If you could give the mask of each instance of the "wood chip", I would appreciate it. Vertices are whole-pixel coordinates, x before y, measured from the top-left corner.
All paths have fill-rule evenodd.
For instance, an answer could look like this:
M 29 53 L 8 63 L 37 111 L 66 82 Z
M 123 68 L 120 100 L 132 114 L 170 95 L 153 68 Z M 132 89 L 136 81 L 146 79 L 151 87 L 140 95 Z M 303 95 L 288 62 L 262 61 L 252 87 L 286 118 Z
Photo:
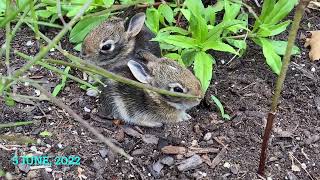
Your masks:
M 175 146 L 169 145 L 170 146 L 165 146 L 160 150 L 165 154 L 185 154 L 187 151 L 188 150 L 184 147 L 179 146 Z
M 213 160 L 211 165 L 210 168 L 214 169 L 223 159 L 227 151 L 227 149 L 228 148 L 224 147 Z
M 198 166 L 203 162 L 200 156 L 199 155 L 195 155 L 191 157 L 180 162 L 177 168 L 178 168 L 179 171 L 184 171 L 196 168 Z

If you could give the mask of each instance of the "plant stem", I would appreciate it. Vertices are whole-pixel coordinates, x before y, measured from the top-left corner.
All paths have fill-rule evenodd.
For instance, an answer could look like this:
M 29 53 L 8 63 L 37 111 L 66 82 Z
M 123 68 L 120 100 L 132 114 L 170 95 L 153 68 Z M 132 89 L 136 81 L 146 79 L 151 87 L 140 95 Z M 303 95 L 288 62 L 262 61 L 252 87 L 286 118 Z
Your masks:
M 4 27 L 8 22 L 14 19 L 17 15 L 19 13 L 26 8 L 26 6 L 33 0 L 28 0 L 23 4 L 22 4 L 20 8 L 13 12 L 9 12 L 11 13 L 7 16 L 5 16 L 5 17 L 0 23 L 0 27 Z
M 33 0 L 30 4 L 31 15 L 33 20 L 33 24 L 35 29 L 35 37 L 38 42 L 40 39 L 39 33 L 38 20 L 37 16 L 35 12 L 34 2 Z
M 58 106 L 62 109 L 64 110 L 83 126 L 86 128 L 102 142 L 104 143 L 113 151 L 120 154 L 130 160 L 134 159 L 121 148 L 113 144 L 111 139 L 105 137 L 93 127 L 86 121 L 84 120 L 75 112 L 68 106 L 66 105 L 57 98 L 52 96 L 50 93 L 41 86 L 38 84 L 33 84 L 34 87 L 38 89 L 49 98 L 51 102 Z
M 36 63 L 48 69 L 49 70 L 53 71 L 60 74 L 64 75 L 73 80 L 81 84 L 83 84 L 91 88 L 97 89 L 89 83 L 78 78 L 74 76 L 64 72 L 65 71 L 59 70 L 59 69 L 44 62 L 40 61 L 39 61 Z M 31 59 L 33 58 L 25 54 L 15 50 L 14 53 L 29 61 L 33 60 Z
M 33 124 L 33 121 L 23 121 L 21 122 L 17 122 L 4 124 L 0 124 L 0 129 L 3 128 L 8 128 L 12 127 L 21 126 Z
M 52 41 L 51 43 L 41 49 L 39 53 L 30 61 L 18 70 L 13 74 L 13 77 L 19 77 L 33 65 L 38 61 L 42 59 L 48 52 L 49 50 L 55 46 L 63 36 L 67 33 L 69 28 L 73 26 L 82 15 L 89 6 L 92 1 L 93 0 L 88 0 L 85 5 L 81 8 L 77 15 L 64 27 Z M 11 82 L 6 82 L 5 85 L 6 87 L 6 85 Z
M 275 93 L 272 100 L 271 110 L 268 115 L 267 124 L 264 133 L 262 145 L 261 150 L 258 172 L 261 176 L 264 176 L 265 164 L 266 158 L 266 154 L 268 143 L 272 129 L 274 119 L 276 114 L 277 108 L 281 94 L 281 93 L 286 75 L 290 61 L 291 54 L 292 50 L 299 26 L 301 20 L 305 9 L 308 4 L 309 4 L 310 0 L 301 0 L 296 8 L 296 10 L 293 22 L 288 38 L 288 46 L 287 44 L 286 52 L 283 59 L 283 63 L 280 74 L 277 80 L 275 89 Z
M 8 23 L 6 25 L 6 38 L 5 47 L 6 51 L 5 56 L 5 63 L 7 71 L 7 75 L 10 77 L 11 76 L 10 59 L 11 40 L 12 39 L 11 36 L 11 24 L 9 20 Z M 6 0 L 6 16 L 9 16 L 10 14 L 11 9 L 12 11 L 11 4 L 11 0 Z

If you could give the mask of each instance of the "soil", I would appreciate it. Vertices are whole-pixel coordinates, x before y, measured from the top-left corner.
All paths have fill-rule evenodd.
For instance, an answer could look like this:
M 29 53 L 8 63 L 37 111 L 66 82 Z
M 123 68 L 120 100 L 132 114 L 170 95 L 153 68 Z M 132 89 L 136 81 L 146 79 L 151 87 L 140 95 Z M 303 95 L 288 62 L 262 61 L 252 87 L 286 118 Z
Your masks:
M 105 136 L 113 138 L 115 143 L 135 158 L 131 163 L 124 158 L 113 153 L 84 128 L 61 109 L 46 101 L 21 102 L 12 107 L 5 106 L 4 99 L 0 99 L 0 123 L 6 123 L 20 121 L 35 121 L 32 125 L 0 129 L 0 169 L 10 173 L 16 179 L 51 179 L 55 178 L 72 179 L 212 179 L 260 179 L 256 172 L 258 167 L 261 142 L 267 114 L 270 108 L 276 77 L 265 64 L 261 49 L 253 43 L 249 43 L 248 50 L 244 56 L 225 64 L 233 57 L 222 53 L 213 53 L 217 63 L 215 67 L 214 78 L 205 98 L 201 104 L 190 111 L 193 120 L 184 123 L 166 125 L 162 128 L 151 128 L 137 127 L 99 119 L 96 115 L 97 103 L 96 98 L 87 96 L 85 91 L 79 88 L 79 84 L 69 80 L 65 89 L 57 96 L 64 102 L 69 105 L 80 115 Z M 303 41 L 300 37 L 308 31 L 319 29 L 320 25 L 320 11 L 311 11 L 304 16 L 298 35 L 297 43 L 301 50 L 301 55 L 293 58 L 288 73 L 274 126 L 274 130 L 269 145 L 266 169 L 266 176 L 273 179 L 320 179 L 320 85 L 320 62 L 311 62 L 308 57 L 308 49 L 303 47 Z M 35 150 L 53 157 L 75 155 L 81 158 L 80 165 L 54 165 L 49 168 L 34 166 L 14 166 L 10 159 L 15 155 L 36 155 Z M 191 169 L 183 171 L 177 169 L 180 163 L 194 154 L 186 154 L 170 155 L 163 153 L 162 148 L 169 145 L 184 147 L 217 148 L 218 151 L 201 154 L 202 162 Z M 34 55 L 38 52 L 33 33 L 25 27 L 16 35 L 12 47 L 30 55 Z M 28 73 L 28 77 L 34 80 L 50 81 L 42 85 L 51 90 L 59 83 L 60 77 L 44 68 L 35 65 Z M 210 95 L 215 95 L 223 104 L 227 113 L 233 118 L 229 121 L 223 120 L 218 110 L 210 99 Z M 36 96 L 38 92 L 23 83 L 13 86 L 13 91 L 30 96 Z M 13 54 L 11 68 L 16 69 L 22 66 L 26 62 Z M 68 40 L 64 39 L 61 43 L 64 49 L 74 52 Z M 61 59 L 65 58 L 55 50 L 49 53 L 50 57 Z M 158 163 L 164 158 L 172 157 L 174 161 L 165 165 Z M 44 30 L 45 34 L 51 38 L 56 34 L 56 30 Z M 24 145 L 24 137 L 32 138 L 33 144 Z M 4 30 L 0 30 L 0 44 L 4 44 Z M 82 78 L 82 72 L 73 70 L 72 74 Z M 40 132 L 49 132 L 53 135 L 45 138 Z M 286 40 L 287 33 L 283 33 L 278 39 Z M 152 138 L 145 139 L 136 133 L 146 135 Z M 0 67 L 0 72 L 5 73 L 5 67 Z M 33 45 L 27 47 L 27 41 L 31 41 Z M 217 164 L 212 166 L 212 161 Z

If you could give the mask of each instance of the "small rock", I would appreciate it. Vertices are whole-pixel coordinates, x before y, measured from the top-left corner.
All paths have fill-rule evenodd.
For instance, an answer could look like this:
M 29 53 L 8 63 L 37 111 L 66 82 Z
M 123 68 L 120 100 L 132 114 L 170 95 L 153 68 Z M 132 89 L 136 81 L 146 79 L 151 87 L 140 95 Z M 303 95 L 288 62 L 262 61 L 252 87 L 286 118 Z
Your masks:
M 232 167 L 230 166 L 232 165 L 228 162 L 225 162 L 223 166 L 223 167 L 228 168 Z
M 40 90 L 37 89 L 33 92 L 35 92 L 36 96 L 40 96 L 41 93 Z
M 287 172 L 287 178 L 290 180 L 298 180 L 297 176 L 295 175 L 291 172 Z
M 198 146 L 198 141 L 196 140 L 192 140 L 191 145 L 191 146 L 195 147 Z
M 87 95 L 91 97 L 97 97 L 98 93 L 97 89 L 89 88 L 88 88 L 86 92 L 86 96 Z
M 127 128 L 124 128 L 124 132 L 128 135 L 133 137 L 140 138 L 142 137 L 142 134 L 135 130 L 129 127 L 125 127 Z
M 212 139 L 208 141 L 207 142 L 208 145 L 212 145 L 214 142 Z
M 180 162 L 177 168 L 178 168 L 179 171 L 184 171 L 196 168 L 198 166 L 203 162 L 201 157 L 198 155 L 196 154 L 191 157 Z
M 84 106 L 84 111 L 87 112 L 91 112 L 91 110 L 89 108 L 85 107 Z
M 19 163 L 18 166 L 19 170 L 25 173 L 28 173 L 29 172 L 31 168 L 30 169 L 30 165 Z
M 132 156 L 136 156 L 139 155 L 144 154 L 144 149 L 134 149 L 136 150 L 132 151 L 131 155 L 132 153 Z
M 316 71 L 315 67 L 312 67 L 311 70 L 311 72 L 315 72 Z
M 163 169 L 164 165 L 160 163 L 160 160 L 158 161 L 152 165 L 152 169 L 158 174 L 160 175 L 160 171 Z
M 159 138 L 158 138 L 154 135 L 148 134 L 144 134 L 146 135 L 142 135 L 142 139 L 145 143 L 150 144 L 158 144 Z
M 301 167 L 302 169 L 306 169 L 307 167 L 305 163 L 301 163 Z
M 59 149 L 63 149 L 63 145 L 60 143 L 58 143 L 57 146 Z
M 207 177 L 207 173 L 199 171 L 198 171 L 192 174 L 192 176 L 193 178 L 198 179 L 205 179 L 203 178 Z
M 237 175 L 239 171 L 239 165 L 235 164 L 237 165 L 232 165 L 230 168 L 231 173 Z
M 124 131 L 122 128 L 120 129 L 115 131 L 115 138 L 118 142 L 122 142 L 123 141 L 125 136 Z
M 28 42 L 27 40 L 26 46 L 32 46 L 33 44 L 33 43 L 30 39 Z
M 186 149 L 185 147 L 176 146 L 168 145 L 170 146 L 166 146 L 161 149 L 161 151 L 165 154 L 185 154 L 187 150 Z
M 276 157 L 270 157 L 269 162 L 273 162 L 278 160 L 278 158 Z
M 272 180 L 272 178 L 271 177 L 267 177 L 266 180 Z
M 320 136 L 318 135 L 314 135 L 310 137 L 304 141 L 305 143 L 305 144 L 309 145 L 314 143 L 318 141 L 319 139 L 320 141 Z
M 208 132 L 208 134 L 207 132 L 203 138 L 205 141 L 209 141 L 212 137 L 212 133 L 210 132 Z
M 162 164 L 170 166 L 174 164 L 174 160 L 171 156 L 168 156 L 164 157 L 162 160 L 161 158 L 161 162 Z
M 99 150 L 99 152 L 102 158 L 105 158 L 108 154 L 108 150 L 106 148 L 102 148 L 104 149 Z
M 176 159 L 180 160 L 183 159 L 184 156 L 180 154 L 178 154 L 177 156 L 176 154 Z
M 194 127 L 194 132 L 197 134 L 201 134 L 201 132 L 199 124 L 196 124 Z

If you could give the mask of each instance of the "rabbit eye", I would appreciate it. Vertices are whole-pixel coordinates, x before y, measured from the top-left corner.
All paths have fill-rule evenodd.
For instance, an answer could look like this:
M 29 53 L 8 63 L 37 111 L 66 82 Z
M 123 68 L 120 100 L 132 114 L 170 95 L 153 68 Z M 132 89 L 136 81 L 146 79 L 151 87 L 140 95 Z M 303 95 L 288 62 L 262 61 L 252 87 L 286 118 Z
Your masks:
M 186 91 L 182 86 L 180 83 L 170 83 L 168 86 L 170 91 L 175 92 L 181 93 L 185 93 Z
M 115 44 L 113 40 L 108 40 L 100 44 L 100 51 L 102 52 L 113 51 L 115 47 Z
M 183 89 L 179 87 L 174 87 L 173 90 L 175 92 L 183 93 Z

